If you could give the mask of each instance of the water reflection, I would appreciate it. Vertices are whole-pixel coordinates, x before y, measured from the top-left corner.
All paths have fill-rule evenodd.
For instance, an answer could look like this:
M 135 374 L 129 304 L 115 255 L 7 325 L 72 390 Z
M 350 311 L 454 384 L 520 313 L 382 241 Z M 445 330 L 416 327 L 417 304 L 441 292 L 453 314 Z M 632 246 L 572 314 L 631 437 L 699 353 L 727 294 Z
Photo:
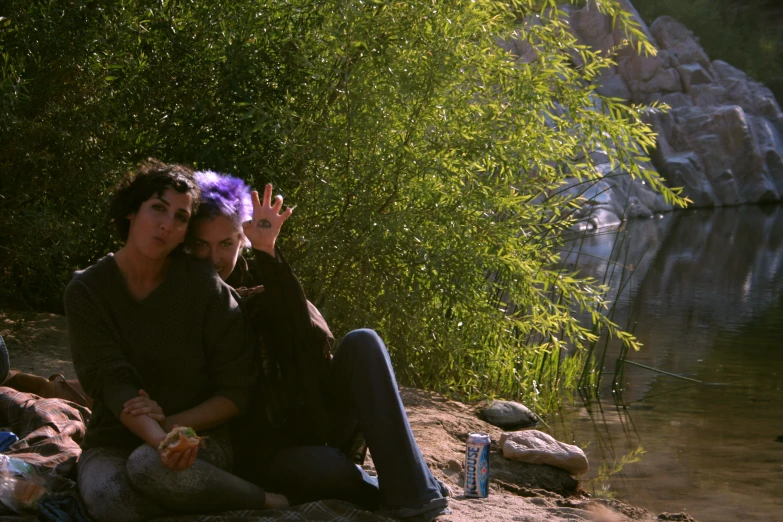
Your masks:
M 613 465 L 641 446 L 646 452 L 640 462 L 628 464 L 606 481 L 610 492 L 653 511 L 688 511 L 699 521 L 781 520 L 783 509 L 783 445 L 775 439 L 783 433 L 783 230 L 783 207 L 747 207 L 672 213 L 660 219 L 632 222 L 618 237 L 607 235 L 577 240 L 583 254 L 570 256 L 568 261 L 601 280 L 608 271 L 618 304 L 616 322 L 635 326 L 635 333 L 645 347 L 627 357 L 635 362 L 709 383 L 700 385 L 626 365 L 622 386 L 622 407 L 611 401 L 610 376 L 603 381 L 601 402 L 568 410 L 550 423 L 557 435 L 585 447 L 595 475 L 601 463 Z M 619 348 L 610 344 L 605 369 L 611 374 Z M 635 269 L 622 294 L 615 292 L 629 276 L 621 268 L 633 264 Z

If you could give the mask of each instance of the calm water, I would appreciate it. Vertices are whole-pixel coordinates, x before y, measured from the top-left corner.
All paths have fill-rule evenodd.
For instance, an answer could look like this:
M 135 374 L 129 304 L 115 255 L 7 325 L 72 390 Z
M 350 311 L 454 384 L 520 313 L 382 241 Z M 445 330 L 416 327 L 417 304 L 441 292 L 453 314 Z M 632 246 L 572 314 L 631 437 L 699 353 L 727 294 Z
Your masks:
M 783 435 L 783 206 L 678 212 L 630 224 L 614 254 L 637 269 L 618 301 L 620 308 L 616 320 L 624 325 L 629 319 L 645 348 L 628 356 L 628 360 L 710 384 L 700 385 L 639 368 L 626 365 L 621 399 L 614 403 L 610 387 L 618 348 L 609 346 L 600 401 L 578 405 L 546 420 L 557 437 L 585 447 L 592 468 L 586 478 L 592 478 L 598 494 L 614 496 L 655 512 L 686 511 L 701 522 L 726 521 L 783 521 L 783 442 L 776 440 Z M 616 236 L 606 235 L 584 240 L 578 264 L 582 271 L 602 277 L 613 265 L 608 262 Z M 602 465 L 614 468 L 639 447 L 645 451 L 638 462 L 627 463 L 614 474 L 598 473 Z M 616 289 L 621 276 L 617 270 L 611 282 Z

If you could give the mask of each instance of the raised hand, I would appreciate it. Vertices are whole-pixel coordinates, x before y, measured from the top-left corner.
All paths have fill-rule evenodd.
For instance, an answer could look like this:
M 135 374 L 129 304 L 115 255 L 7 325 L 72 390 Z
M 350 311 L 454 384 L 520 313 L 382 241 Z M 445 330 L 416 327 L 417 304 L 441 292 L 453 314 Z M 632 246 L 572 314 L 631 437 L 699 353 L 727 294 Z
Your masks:
M 253 204 L 253 219 L 249 222 L 243 223 L 243 229 L 246 236 L 250 241 L 254 249 L 265 252 L 271 256 L 275 256 L 275 243 L 283 224 L 291 215 L 294 207 L 288 207 L 281 213 L 283 202 L 282 196 L 276 196 L 272 204 L 272 192 L 273 188 L 271 184 L 267 184 L 264 189 L 263 202 L 260 202 L 257 190 L 251 193 Z

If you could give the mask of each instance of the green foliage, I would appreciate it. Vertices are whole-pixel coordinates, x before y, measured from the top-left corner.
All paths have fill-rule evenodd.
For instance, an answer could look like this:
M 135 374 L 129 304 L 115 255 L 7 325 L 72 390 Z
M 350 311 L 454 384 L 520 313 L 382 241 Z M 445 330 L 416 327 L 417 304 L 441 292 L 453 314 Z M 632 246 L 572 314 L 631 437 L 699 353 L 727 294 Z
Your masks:
M 286 227 L 283 246 L 308 291 L 338 334 L 362 325 L 376 328 L 388 342 L 400 381 L 466 398 L 489 394 L 553 400 L 559 387 L 572 386 L 580 364 L 580 357 L 564 358 L 567 349 L 592 342 L 604 328 L 633 345 L 633 338 L 619 331 L 604 315 L 603 291 L 596 282 L 558 269 L 558 248 L 580 201 L 560 194 L 565 177 L 595 178 L 590 151 L 609 150 L 615 165 L 659 188 L 670 202 L 683 203 L 656 175 L 637 166 L 655 140 L 641 118 L 645 109 L 598 97 L 587 82 L 611 61 L 576 44 L 551 2 L 528 0 L 473 2 L 396 2 L 349 0 L 321 3 L 310 0 L 225 2 L 12 0 L 0 37 L 0 53 L 4 57 L 0 146 L 1 298 L 38 307 L 56 307 L 71 270 L 91 263 L 114 246 L 101 225 L 102 201 L 119 174 L 147 156 L 240 175 L 256 185 L 271 180 L 297 209 Z M 538 47 L 539 60 L 523 66 L 496 44 L 515 31 Z M 601 2 L 636 47 L 648 49 L 627 16 L 611 2 Z M 572 311 L 589 311 L 594 325 L 581 325 Z M 540 15 L 541 25 L 518 26 L 518 20 Z M 572 67 L 571 52 L 582 54 L 584 67 Z
M 783 15 L 778 2 L 769 0 L 634 0 L 633 4 L 647 23 L 652 23 L 657 17 L 665 15 L 671 16 L 693 31 L 710 58 L 723 60 L 738 68 L 771 89 L 779 100 L 783 100 Z

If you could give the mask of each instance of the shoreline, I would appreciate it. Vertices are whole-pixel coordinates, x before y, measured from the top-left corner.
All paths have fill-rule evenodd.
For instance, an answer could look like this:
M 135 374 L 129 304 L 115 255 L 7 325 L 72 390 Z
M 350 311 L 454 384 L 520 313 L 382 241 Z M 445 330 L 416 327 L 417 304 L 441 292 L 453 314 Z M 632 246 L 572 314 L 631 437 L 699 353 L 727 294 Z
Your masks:
M 453 401 L 435 393 L 402 387 L 401 394 L 417 441 L 433 473 L 451 487 L 455 493 L 451 503 L 453 514 L 439 517 L 438 522 L 507 521 L 546 522 L 563 522 L 575 520 L 610 522 L 668 520 L 696 522 L 691 516 L 683 513 L 664 513 L 657 515 L 632 505 L 625 500 L 592 498 L 580 487 L 580 483 L 564 471 L 550 466 L 527 464 L 504 459 L 499 453 L 496 444 L 492 444 L 490 494 L 487 499 L 466 499 L 462 494 L 464 446 L 468 431 L 488 432 L 494 441 L 498 441 L 501 430 L 478 419 L 472 406 Z M 70 358 L 65 317 L 56 314 L 7 311 L 0 310 L 0 332 L 8 346 L 12 368 L 46 377 L 60 373 L 69 379 L 76 377 Z M 365 467 L 373 468 L 370 456 Z

